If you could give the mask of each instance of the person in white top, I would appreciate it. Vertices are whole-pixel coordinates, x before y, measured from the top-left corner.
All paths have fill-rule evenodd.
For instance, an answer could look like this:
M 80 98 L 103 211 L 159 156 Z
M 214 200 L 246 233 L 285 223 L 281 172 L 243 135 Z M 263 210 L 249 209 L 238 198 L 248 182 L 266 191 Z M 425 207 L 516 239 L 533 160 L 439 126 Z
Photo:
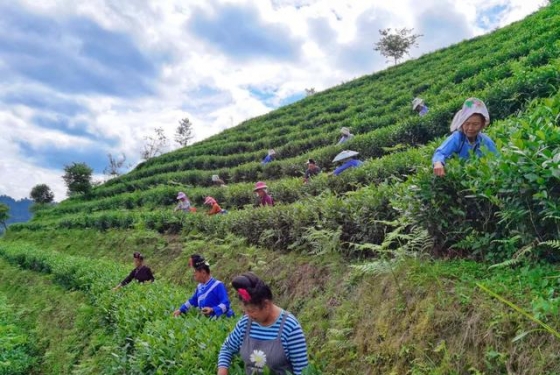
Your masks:
M 181 211 L 186 212 L 190 212 L 191 206 L 190 200 L 188 198 L 184 192 L 179 192 L 177 198 L 179 201 L 177 205 L 174 210 L 174 212 L 181 210 Z

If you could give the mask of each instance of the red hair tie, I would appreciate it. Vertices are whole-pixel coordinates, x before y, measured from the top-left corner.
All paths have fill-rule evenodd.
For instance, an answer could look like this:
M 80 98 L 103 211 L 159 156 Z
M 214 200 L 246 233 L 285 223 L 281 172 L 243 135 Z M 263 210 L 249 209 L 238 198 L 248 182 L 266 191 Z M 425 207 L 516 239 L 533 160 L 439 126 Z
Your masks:
M 246 289 L 241 288 L 237 290 L 239 295 L 244 302 L 248 302 L 251 300 L 251 296 L 250 295 Z

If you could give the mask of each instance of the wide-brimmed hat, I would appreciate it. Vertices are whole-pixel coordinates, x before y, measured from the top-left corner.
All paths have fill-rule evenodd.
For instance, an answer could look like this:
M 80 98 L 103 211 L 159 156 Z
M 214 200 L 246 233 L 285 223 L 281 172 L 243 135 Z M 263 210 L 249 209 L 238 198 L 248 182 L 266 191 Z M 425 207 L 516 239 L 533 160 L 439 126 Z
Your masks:
M 268 151 L 268 155 L 275 155 L 276 153 L 277 152 L 273 149 L 269 149 Z
M 260 181 L 255 184 L 255 187 L 253 191 L 255 191 L 263 189 L 267 189 L 267 186 L 265 182 Z
M 336 155 L 332 162 L 337 162 L 355 156 L 359 154 L 360 153 L 355 151 L 349 150 L 345 150 Z
M 212 205 L 216 203 L 217 203 L 215 199 L 213 197 L 209 196 L 205 198 L 204 204 L 207 204 Z
M 414 110 L 419 106 L 424 104 L 424 100 L 420 98 L 416 97 L 412 102 L 412 109 Z
M 187 198 L 186 194 L 183 192 L 179 192 L 177 198 L 175 199 L 179 199 L 177 200 Z
M 219 180 L 219 175 L 212 175 L 211 179 L 213 180 L 211 181 L 215 181 Z
M 346 135 L 350 134 L 350 131 L 348 127 L 342 127 L 340 131 L 342 134 Z

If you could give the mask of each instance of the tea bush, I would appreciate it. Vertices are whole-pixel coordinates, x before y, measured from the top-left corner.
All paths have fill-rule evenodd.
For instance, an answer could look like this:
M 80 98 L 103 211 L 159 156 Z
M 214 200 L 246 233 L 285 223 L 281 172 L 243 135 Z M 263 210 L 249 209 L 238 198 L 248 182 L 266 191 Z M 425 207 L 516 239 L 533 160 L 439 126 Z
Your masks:
M 506 120 L 491 126 L 490 133 L 497 141 L 500 151 L 499 157 L 490 155 L 466 161 L 452 161 L 446 164 L 446 176 L 442 178 L 434 177 L 430 168 L 425 168 L 396 189 L 398 193 L 391 203 L 414 224 L 425 227 L 437 243 L 435 251 L 449 254 L 465 252 L 470 255 L 495 261 L 507 259 L 520 249 L 531 249 L 538 254 L 537 244 L 559 238 L 560 207 L 557 203 L 560 196 L 559 182 L 560 174 L 560 132 L 558 127 L 560 115 L 560 93 L 550 98 L 534 101 L 523 116 Z M 541 249 L 549 256 L 553 256 L 555 252 L 545 246 Z
M 217 357 L 221 344 L 236 323 L 236 319 L 226 319 L 215 321 L 199 317 L 194 312 L 178 319 L 172 318 L 172 312 L 190 296 L 190 292 L 182 290 L 159 280 L 151 284 L 132 283 L 117 292 L 113 292 L 109 289 L 128 274 L 129 270 L 112 262 L 77 256 L 70 256 L 43 250 L 24 243 L 0 244 L 0 255 L 7 260 L 24 268 L 46 273 L 52 274 L 55 281 L 65 288 L 83 290 L 90 296 L 92 305 L 104 313 L 104 324 L 110 337 L 106 343 L 112 354 L 109 358 L 100 358 L 101 363 L 82 363 L 79 367 L 83 373 L 87 373 L 93 369 L 102 366 L 101 372 L 105 374 L 129 373 L 134 374 L 155 374 L 166 373 L 172 369 L 174 373 L 207 374 L 209 369 L 215 369 L 217 365 Z M 243 374 L 239 360 L 234 363 L 232 374 Z M 21 339 L 23 349 L 27 341 Z M 174 347 L 166 347 L 173 343 L 178 345 Z

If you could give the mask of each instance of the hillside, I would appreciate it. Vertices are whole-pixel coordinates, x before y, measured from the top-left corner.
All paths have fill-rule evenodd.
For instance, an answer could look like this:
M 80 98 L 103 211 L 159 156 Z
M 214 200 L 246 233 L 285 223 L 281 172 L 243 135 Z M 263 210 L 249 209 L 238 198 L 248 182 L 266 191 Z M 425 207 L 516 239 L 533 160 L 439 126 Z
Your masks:
M 308 374 L 560 374 L 560 306 L 558 269 L 560 146 L 560 2 L 555 2 L 524 20 L 494 32 L 332 88 L 232 128 L 197 144 L 148 160 L 129 173 L 97 187 L 86 197 L 74 197 L 39 211 L 29 223 L 12 225 L 0 243 L 0 270 L 18 283 L 0 283 L 0 301 L 11 315 L 24 311 L 16 326 L 18 334 L 42 337 L 16 349 L 36 360 L 32 371 L 43 374 L 207 374 L 215 372 L 217 350 L 235 321 L 212 322 L 193 314 L 172 320 L 171 312 L 190 295 L 195 285 L 186 264 L 190 254 L 201 253 L 210 260 L 214 276 L 227 283 L 237 274 L 251 269 L 271 283 L 278 304 L 296 314 L 305 330 L 313 366 Z M 433 177 L 430 155 L 447 134 L 452 117 L 467 97 L 480 97 L 488 106 L 492 122 L 487 132 L 500 149 L 500 156 L 448 162 L 444 178 Z M 335 144 L 342 126 L 349 127 L 356 136 L 343 146 L 359 152 L 364 165 L 334 177 L 324 173 L 303 184 L 306 159 L 314 158 L 325 173 L 334 170 L 333 157 L 343 149 Z M 133 251 L 143 251 L 158 280 L 152 285 L 131 285 L 116 293 L 109 290 L 129 272 Z M 259 179 L 266 182 L 277 205 L 258 209 L 252 188 Z M 178 191 L 185 191 L 199 211 L 192 214 L 172 213 Z M 213 195 L 229 214 L 205 216 L 204 197 Z M 409 108 L 415 96 L 422 96 L 431 110 L 422 118 Z M 270 147 L 276 150 L 278 159 L 264 166 L 260 162 Z M 211 186 L 214 173 L 225 179 L 227 187 Z M 238 362 L 231 374 L 243 374 Z

